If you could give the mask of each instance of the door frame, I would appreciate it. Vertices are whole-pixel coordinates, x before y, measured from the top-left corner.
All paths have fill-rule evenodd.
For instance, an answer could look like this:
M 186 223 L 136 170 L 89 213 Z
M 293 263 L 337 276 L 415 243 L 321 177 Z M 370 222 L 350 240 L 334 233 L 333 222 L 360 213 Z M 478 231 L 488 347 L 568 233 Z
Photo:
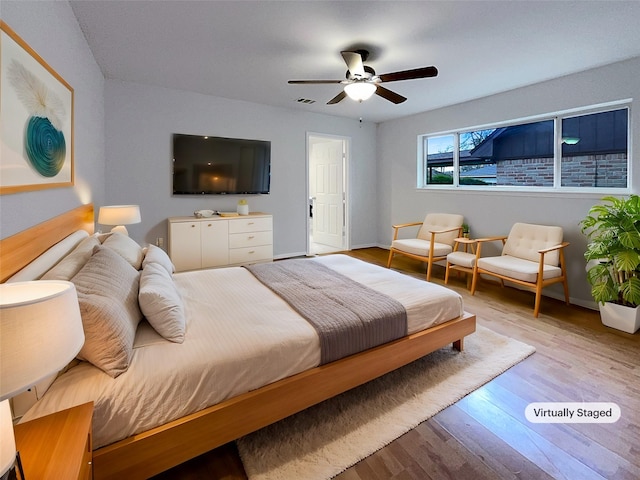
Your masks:
M 331 141 L 338 141 L 342 142 L 344 151 L 342 168 L 343 172 L 343 231 L 342 250 L 350 250 L 350 216 L 349 183 L 349 173 L 350 155 L 351 137 L 313 132 L 307 132 L 306 137 L 306 218 L 306 250 L 307 256 L 313 256 L 311 249 L 310 232 L 312 219 L 309 214 L 310 180 L 311 145 L 316 138 L 320 140 Z

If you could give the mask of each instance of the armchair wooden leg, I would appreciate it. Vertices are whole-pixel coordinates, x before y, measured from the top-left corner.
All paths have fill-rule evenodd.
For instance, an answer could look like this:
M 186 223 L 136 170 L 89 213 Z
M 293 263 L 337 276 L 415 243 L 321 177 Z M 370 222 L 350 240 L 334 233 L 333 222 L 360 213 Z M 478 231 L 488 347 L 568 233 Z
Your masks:
M 429 262 L 427 265 L 427 269 L 426 280 L 429 281 L 430 281 L 432 266 L 432 262 Z
M 389 255 L 387 264 L 387 268 L 390 268 L 392 260 L 394 253 L 394 252 L 391 248 Z
M 564 292 L 566 305 L 570 305 L 570 299 L 569 295 L 568 282 L 566 276 L 565 277 L 563 281 Z
M 534 317 L 538 319 L 539 313 L 541 300 L 542 292 L 542 286 L 537 284 L 536 289 L 535 296 Z
M 472 296 L 474 295 L 476 288 L 477 284 L 477 280 L 479 275 L 475 267 L 472 275 L 471 290 L 470 292 Z
M 445 284 L 448 284 L 449 275 L 450 271 L 450 264 L 448 261 L 446 265 L 445 276 L 445 281 L 444 279 Z

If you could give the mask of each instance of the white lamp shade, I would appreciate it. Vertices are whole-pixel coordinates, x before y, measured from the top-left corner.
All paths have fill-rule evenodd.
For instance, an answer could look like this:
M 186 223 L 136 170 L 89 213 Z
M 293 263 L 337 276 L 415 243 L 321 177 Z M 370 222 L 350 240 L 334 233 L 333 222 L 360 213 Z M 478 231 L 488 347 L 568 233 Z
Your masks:
M 98 223 L 102 225 L 126 225 L 140 223 L 141 221 L 140 209 L 138 205 L 116 205 L 112 206 L 104 206 L 99 208 Z
M 347 95 L 352 99 L 360 102 L 369 99 L 373 95 L 377 88 L 377 87 L 374 83 L 366 82 L 359 81 L 345 85 L 344 90 Z
M 61 370 L 77 355 L 84 343 L 84 334 L 76 290 L 73 283 L 64 281 L 32 281 L 0 284 L 0 400 L 5 400 L 27 389 L 52 374 Z

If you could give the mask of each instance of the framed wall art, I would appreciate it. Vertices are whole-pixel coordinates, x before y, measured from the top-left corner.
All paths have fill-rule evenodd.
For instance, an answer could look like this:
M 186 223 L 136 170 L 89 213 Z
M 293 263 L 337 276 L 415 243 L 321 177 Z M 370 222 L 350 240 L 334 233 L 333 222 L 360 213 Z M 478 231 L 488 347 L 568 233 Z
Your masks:
M 72 186 L 74 181 L 73 143 L 74 115 L 74 92 L 71 86 L 54 70 L 5 23 L 0 20 L 0 194 Z

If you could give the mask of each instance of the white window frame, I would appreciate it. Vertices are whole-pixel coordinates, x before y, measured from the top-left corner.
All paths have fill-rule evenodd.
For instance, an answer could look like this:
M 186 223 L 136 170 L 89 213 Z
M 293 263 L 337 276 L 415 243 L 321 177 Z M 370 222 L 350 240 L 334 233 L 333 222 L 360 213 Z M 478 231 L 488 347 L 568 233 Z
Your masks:
M 626 99 L 618 101 L 561 111 L 550 114 L 539 115 L 489 124 L 482 125 L 418 135 L 417 140 L 417 190 L 463 190 L 489 192 L 552 192 L 598 194 L 631 194 L 633 173 L 632 150 L 632 99 Z M 543 121 L 554 120 L 554 176 L 553 187 L 513 186 L 495 185 L 491 186 L 475 185 L 461 185 L 459 181 L 459 139 L 461 134 L 472 131 L 493 129 Z M 561 162 L 562 142 L 562 119 L 605 112 L 627 108 L 628 113 L 627 136 L 627 187 L 567 187 L 561 185 L 562 166 Z M 438 137 L 447 135 L 454 135 L 453 156 L 453 184 L 426 184 L 426 178 L 427 159 L 426 154 L 426 147 L 428 138 Z

